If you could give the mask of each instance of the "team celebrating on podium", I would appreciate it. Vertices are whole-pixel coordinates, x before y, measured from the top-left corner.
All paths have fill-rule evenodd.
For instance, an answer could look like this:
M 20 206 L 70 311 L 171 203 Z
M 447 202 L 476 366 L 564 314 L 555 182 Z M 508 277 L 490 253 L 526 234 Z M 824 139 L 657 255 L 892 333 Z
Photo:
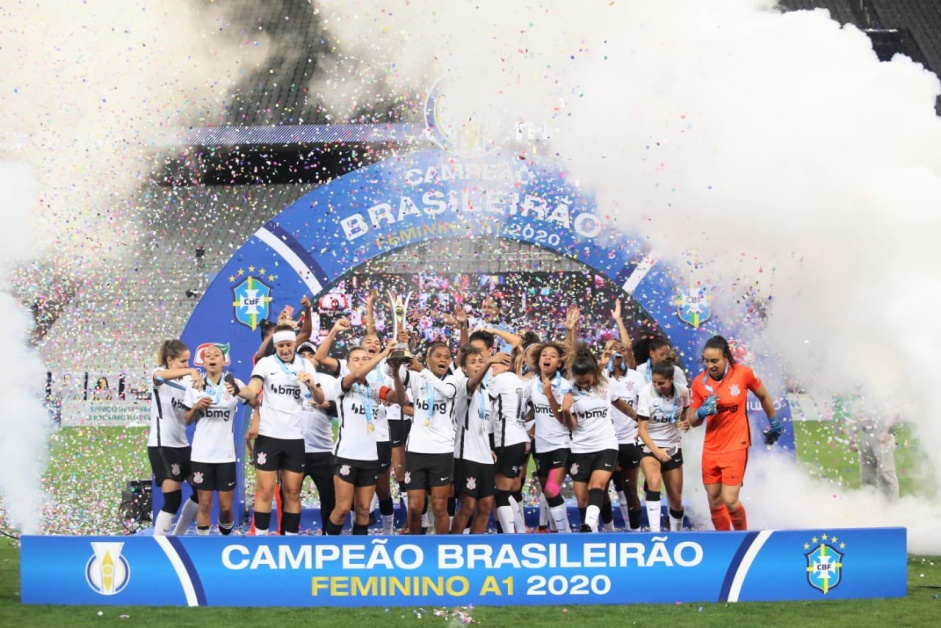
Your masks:
M 247 385 L 223 371 L 223 353 L 212 347 L 204 354 L 205 374 L 189 366 L 189 349 L 178 340 L 164 342 L 157 355 L 148 455 L 164 502 L 155 522 L 155 534 L 181 534 L 197 519 L 197 534 L 208 534 L 213 492 L 219 497 L 219 533 L 231 532 L 235 465 L 234 414 L 241 401 L 254 409 L 246 435 L 255 465 L 254 534 L 268 534 L 275 496 L 282 501 L 279 532 L 289 535 L 300 532 L 302 481 L 310 476 L 320 496 L 323 534 L 339 534 L 352 512 L 352 534 L 368 534 L 377 505 L 383 534 L 394 533 L 393 476 L 398 486 L 408 534 L 484 533 L 493 518 L 500 533 L 527 533 L 522 493 L 531 459 L 539 494 L 539 523 L 534 532 L 613 531 L 612 483 L 627 530 L 641 531 L 642 513 L 638 471 L 642 471 L 648 530 L 661 531 L 661 491 L 666 492 L 668 529 L 683 530 L 683 434 L 706 424 L 701 476 L 715 530 L 747 529 L 745 509 L 739 498 L 752 435 L 746 412 L 748 391 L 754 393 L 771 424 L 763 436 L 770 445 L 783 433 L 770 394 L 752 369 L 735 361 L 729 343 L 719 335 L 707 340 L 701 354 L 704 370 L 688 382 L 666 338 L 648 338 L 646 356 L 636 356 L 617 301 L 611 313 L 620 333 L 597 353 L 579 341 L 580 309 L 570 306 L 564 320 L 565 338 L 554 341 L 495 322 L 496 303 L 489 297 L 473 325 L 462 307 L 438 319 L 460 339 L 455 353 L 447 342 L 432 341 L 419 352 L 405 322 L 407 303 L 389 293 L 394 330 L 383 346 L 375 325 L 375 291 L 367 298 L 364 334 L 341 359 L 330 354 L 339 335 L 353 332 L 349 319 L 339 318 L 318 346 L 311 344 L 311 304 L 306 297 L 301 325 L 284 314 L 266 334 Z M 570 477 L 580 519 L 573 526 L 562 491 L 566 476 Z M 181 488 L 184 480 L 194 488 L 193 498 L 182 505 Z M 196 423 L 192 446 L 186 439 L 185 426 Z

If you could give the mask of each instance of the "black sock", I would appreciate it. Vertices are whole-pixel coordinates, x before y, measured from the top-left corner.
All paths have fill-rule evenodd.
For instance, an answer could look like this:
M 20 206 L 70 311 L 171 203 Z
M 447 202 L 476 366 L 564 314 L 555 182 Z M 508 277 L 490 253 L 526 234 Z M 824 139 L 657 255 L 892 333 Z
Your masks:
M 386 516 L 394 514 L 394 503 L 391 497 L 385 499 L 381 498 L 379 500 L 379 510 L 381 515 L 386 515 Z
M 620 492 L 625 490 L 625 484 L 623 476 L 619 472 L 615 472 L 617 473 L 613 474 L 611 480 L 615 487 L 616 491 Z
M 452 497 L 449 497 L 447 503 L 447 510 L 450 517 L 454 517 L 456 510 L 456 498 Z
M 640 528 L 642 511 L 641 509 L 629 509 L 628 511 L 629 525 L 631 529 L 636 529 Z
M 325 522 L 323 532 L 327 535 L 340 535 L 342 531 L 342 526 L 338 524 L 334 524 L 329 518 Z
M 257 510 L 254 514 L 254 520 L 255 528 L 263 530 L 269 530 L 271 519 L 271 512 L 257 512 Z
M 605 492 L 601 489 L 590 489 L 588 493 L 588 505 L 593 505 L 601 509 L 604 502 L 604 498 Z M 610 502 L 608 502 L 608 506 L 610 510 Z
M 551 497 L 546 496 L 547 502 L 550 507 L 554 507 L 559 506 L 564 504 L 564 498 L 559 493 L 557 496 Z
M 368 530 L 369 526 L 364 524 L 360 524 L 354 523 L 353 528 L 352 535 L 368 535 Z
M 676 519 L 678 519 L 682 520 L 684 517 L 685 512 L 684 509 L 679 509 L 681 510 L 676 511 L 671 508 L 669 511 L 670 516 Z
M 220 534 L 225 535 L 229 535 L 232 531 L 234 526 L 234 522 L 224 523 L 220 521 L 219 524 L 219 530 Z
M 290 533 L 295 534 L 299 533 L 300 513 L 288 513 L 283 513 L 282 530 L 282 534 Z
M 163 493 L 164 503 L 161 509 L 161 511 L 176 515 L 179 510 L 182 502 L 181 490 L 177 490 Z
M 585 522 L 586 508 L 583 508 L 579 507 L 578 510 L 581 524 Z
M 601 513 L 600 513 L 602 522 L 605 524 L 611 523 L 613 520 L 613 511 L 612 504 L 610 500 L 605 500 L 601 508 Z

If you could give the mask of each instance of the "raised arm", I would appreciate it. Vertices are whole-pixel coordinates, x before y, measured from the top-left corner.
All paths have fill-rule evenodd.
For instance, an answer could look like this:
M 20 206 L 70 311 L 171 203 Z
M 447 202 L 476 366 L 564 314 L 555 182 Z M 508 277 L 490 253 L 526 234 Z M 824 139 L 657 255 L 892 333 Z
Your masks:
M 571 304 L 567 310 L 564 324 L 566 331 L 565 346 L 567 353 L 572 354 L 577 347 L 578 339 L 578 324 L 580 317 L 580 311 L 577 305 Z
M 385 358 L 389 355 L 396 346 L 396 342 L 389 342 L 384 350 L 372 356 L 367 362 L 363 363 L 342 378 L 341 382 L 341 386 L 344 391 L 348 391 L 357 380 L 367 375 Z
M 263 339 L 253 357 L 253 364 L 257 362 L 264 357 L 270 344 L 272 339 L 274 326 L 269 326 L 264 333 Z
M 574 431 L 577 427 L 577 420 L 573 413 L 571 412 L 574 401 L 574 396 L 570 393 L 565 393 L 561 406 L 562 424 L 571 431 Z
M 378 292 L 373 288 L 369 293 L 366 300 L 366 311 L 364 319 L 367 335 L 377 335 L 377 331 L 375 321 L 375 302 Z
M 513 348 L 521 347 L 522 343 L 522 339 L 519 335 L 503 330 L 488 327 L 484 329 L 502 339 Z
M 561 424 L 565 425 L 562 414 L 561 406 L 560 406 L 553 393 L 551 381 L 543 375 L 541 381 L 543 387 L 543 391 L 547 399 L 553 415 Z
M 336 321 L 328 334 L 317 349 L 314 357 L 317 362 L 325 367 L 332 372 L 337 373 L 339 370 L 339 361 L 328 354 L 338 334 L 343 331 L 348 331 L 351 326 L 349 320 L 342 316 Z
M 633 352 L 632 342 L 623 321 L 621 303 L 620 299 L 616 299 L 615 304 L 615 308 L 611 311 L 612 317 L 618 328 L 621 342 L 625 345 L 626 353 L 622 358 L 630 369 L 636 369 L 636 361 Z
M 311 300 L 306 295 L 301 298 L 301 302 L 304 312 L 304 321 L 301 328 L 297 333 L 296 346 L 308 341 L 311 337 L 313 329 Z

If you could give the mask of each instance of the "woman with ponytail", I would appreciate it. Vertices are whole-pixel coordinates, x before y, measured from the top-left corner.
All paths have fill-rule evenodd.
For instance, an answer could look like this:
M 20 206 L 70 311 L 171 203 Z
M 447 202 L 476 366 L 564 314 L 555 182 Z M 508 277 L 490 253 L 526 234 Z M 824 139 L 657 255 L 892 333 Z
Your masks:
M 154 534 L 158 536 L 170 534 L 173 520 L 180 508 L 182 500 L 182 481 L 191 475 L 191 448 L 186 435 L 186 424 L 184 400 L 189 386 L 201 390 L 205 385 L 197 369 L 189 367 L 190 351 L 181 340 L 165 340 L 159 348 L 156 357 L 157 366 L 152 373 L 151 380 L 154 387 L 152 396 L 150 430 L 148 441 L 148 454 L 156 484 L 160 488 L 163 498 L 163 505 L 154 522 Z M 190 512 L 189 523 L 198 509 L 195 489 L 193 499 L 188 501 L 187 508 Z

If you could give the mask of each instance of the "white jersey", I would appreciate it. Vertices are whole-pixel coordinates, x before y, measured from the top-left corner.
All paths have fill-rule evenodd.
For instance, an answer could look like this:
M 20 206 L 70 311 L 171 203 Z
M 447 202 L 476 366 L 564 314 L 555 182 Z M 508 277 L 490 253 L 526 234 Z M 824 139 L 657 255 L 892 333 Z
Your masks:
M 642 376 L 636 370 L 628 369 L 624 376 L 618 378 L 608 377 L 609 387 L 617 390 L 618 397 L 626 401 L 632 408 L 637 409 L 638 395 L 646 384 Z M 638 442 L 638 436 L 637 423 L 634 419 L 612 406 L 612 415 L 619 444 L 634 444 Z
M 682 435 L 676 424 L 683 416 L 690 403 L 690 393 L 686 387 L 674 384 L 675 394 L 670 397 L 663 397 L 655 389 L 651 382 L 640 391 L 637 410 L 639 420 L 646 417 L 648 421 L 647 431 L 654 444 L 661 448 L 681 447 Z
M 648 358 L 647 362 L 642 363 L 637 366 L 637 371 L 643 378 L 645 383 L 649 383 L 652 381 L 651 368 L 651 362 Z M 688 382 L 684 371 L 678 366 L 674 364 L 674 383 L 688 388 Z
M 313 405 L 305 404 L 301 411 L 301 419 L 304 431 L 305 453 L 333 453 L 334 447 L 334 441 L 332 425 L 333 419 L 326 411 Z M 329 401 L 336 401 L 330 397 L 334 392 L 338 380 L 334 377 L 323 373 L 317 373 L 317 384 Z
M 338 436 L 334 453 L 339 458 L 374 462 L 378 461 L 376 413 L 377 406 L 381 405 L 378 400 L 371 392 L 369 386 L 355 382 L 348 391 L 342 389 L 342 379 L 338 379 L 329 396 L 336 401 L 338 413 Z
M 390 372 L 384 359 L 368 373 L 366 378 L 367 384 L 373 398 L 378 400 L 379 393 L 382 387 L 394 388 L 394 382 L 391 377 Z M 377 401 L 373 407 L 373 420 L 377 442 L 388 442 L 390 438 L 390 430 L 387 417 L 395 411 L 389 406 Z M 340 364 L 340 380 L 351 372 L 344 359 Z M 395 405 L 400 413 L 401 408 Z
M 282 439 L 303 439 L 303 428 L 300 411 L 305 403 L 312 403 L 311 394 L 307 386 L 298 380 L 297 376 L 301 371 L 305 371 L 316 377 L 315 369 L 307 360 L 296 355 L 290 363 L 284 363 L 274 354 L 263 358 L 257 362 L 252 372 L 252 378 L 259 379 L 263 382 L 263 392 L 261 400 L 259 435 Z
M 538 377 L 534 377 L 525 391 L 528 395 L 528 402 L 533 407 L 535 422 L 535 441 L 536 453 L 541 454 L 560 449 L 568 449 L 571 441 L 571 435 L 568 429 L 562 424 L 553 411 L 543 390 L 542 380 Z M 568 380 L 557 374 L 552 383 L 552 392 L 560 407 L 565 393 L 571 390 L 572 386 Z
M 513 371 L 507 371 L 491 378 L 490 385 L 487 392 L 490 400 L 495 447 L 506 447 L 530 441 L 523 415 L 526 385 Z
M 576 427 L 571 433 L 571 453 L 592 453 L 610 449 L 618 450 L 618 442 L 612 417 L 612 402 L 620 398 L 614 388 L 597 388 L 587 391 L 575 389 L 572 392 L 574 402 L 571 411 L 577 423 Z
M 213 385 L 207 375 L 205 379 L 205 391 L 197 391 L 192 388 L 188 389 L 183 402 L 186 408 L 192 408 L 203 397 L 209 396 L 212 400 L 212 405 L 196 414 L 191 461 L 205 463 L 223 463 L 235 461 L 234 420 L 239 409 L 240 398 L 225 391 L 224 375 L 217 385 Z M 245 384 L 236 378 L 236 385 L 241 388 Z
M 449 372 L 440 380 L 426 368 L 419 372 L 410 371 L 407 385 L 414 401 L 414 409 L 413 424 L 410 430 L 406 448 L 406 452 L 425 453 L 453 453 L 455 433 L 453 418 L 454 403 L 457 392 L 454 375 Z
M 184 379 L 170 380 L 160 384 L 155 384 L 151 405 L 151 418 L 148 442 L 149 448 L 158 446 L 180 448 L 189 446 L 186 433 L 184 398 L 189 385 L 190 377 Z M 161 367 L 154 370 L 151 375 L 151 381 L 165 369 Z
M 482 382 L 474 392 L 467 392 L 467 383 L 469 379 L 459 367 L 454 374 L 457 391 L 454 408 L 456 428 L 454 452 L 455 458 L 483 464 L 494 464 L 490 449 L 488 427 L 491 420 L 487 392 Z

